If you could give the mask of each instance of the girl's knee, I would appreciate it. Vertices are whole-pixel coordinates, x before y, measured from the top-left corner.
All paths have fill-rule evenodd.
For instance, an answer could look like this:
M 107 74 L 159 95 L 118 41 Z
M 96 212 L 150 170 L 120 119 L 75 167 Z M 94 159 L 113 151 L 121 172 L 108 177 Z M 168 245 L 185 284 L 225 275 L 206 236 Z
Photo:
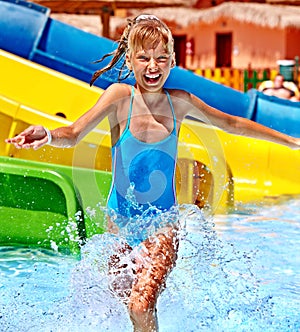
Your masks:
M 138 314 L 142 314 L 151 311 L 155 307 L 156 299 L 158 294 L 148 285 L 144 285 L 137 293 L 135 289 L 133 289 L 130 297 L 130 301 L 128 307 L 130 312 L 131 312 Z

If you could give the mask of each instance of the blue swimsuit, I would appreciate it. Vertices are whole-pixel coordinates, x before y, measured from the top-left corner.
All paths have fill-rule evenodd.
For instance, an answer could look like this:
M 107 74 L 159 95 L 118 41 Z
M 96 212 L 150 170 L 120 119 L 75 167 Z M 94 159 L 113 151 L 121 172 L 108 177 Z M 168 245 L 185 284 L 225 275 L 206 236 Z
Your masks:
M 169 93 L 165 91 L 172 111 L 174 124 L 172 132 L 164 139 L 158 142 L 152 143 L 147 143 L 139 140 L 133 136 L 130 130 L 130 123 L 134 93 L 134 87 L 132 90 L 127 122 L 125 129 L 118 141 L 112 148 L 112 183 L 107 203 L 108 213 L 112 220 L 118 225 L 121 235 L 124 235 L 130 245 L 135 245 L 143 241 L 160 227 L 164 227 L 172 222 L 177 221 L 177 205 L 175 185 L 175 173 L 177 154 L 177 141 L 176 118 Z M 166 218 L 164 212 L 168 211 L 168 217 Z

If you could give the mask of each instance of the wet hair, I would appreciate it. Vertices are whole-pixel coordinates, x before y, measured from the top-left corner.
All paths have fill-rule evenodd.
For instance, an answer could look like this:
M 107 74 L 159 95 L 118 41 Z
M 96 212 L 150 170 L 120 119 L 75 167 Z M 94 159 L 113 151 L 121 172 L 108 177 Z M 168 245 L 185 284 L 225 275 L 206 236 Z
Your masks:
M 132 20 L 128 19 L 128 23 L 124 30 L 122 35 L 118 43 L 118 47 L 112 52 L 105 55 L 94 63 L 99 63 L 108 57 L 113 56 L 109 64 L 95 72 L 90 82 L 92 86 L 99 76 L 112 69 L 121 62 L 121 68 L 118 75 L 118 81 L 125 80 L 130 74 L 130 70 L 126 75 L 122 77 L 123 72 L 126 70 L 126 62 L 125 55 L 127 54 L 131 55 L 131 52 L 134 52 L 149 48 L 156 48 L 159 43 L 163 42 L 167 52 L 171 55 L 173 53 L 174 43 L 171 31 L 170 30 L 167 25 L 154 15 L 143 14 L 138 16 Z

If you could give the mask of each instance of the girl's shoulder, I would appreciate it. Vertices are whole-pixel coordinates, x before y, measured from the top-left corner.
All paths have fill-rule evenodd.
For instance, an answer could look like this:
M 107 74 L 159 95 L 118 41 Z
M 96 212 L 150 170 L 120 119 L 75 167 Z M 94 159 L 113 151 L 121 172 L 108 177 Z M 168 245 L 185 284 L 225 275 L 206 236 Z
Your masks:
M 114 98 L 116 100 L 121 99 L 127 97 L 131 95 L 132 87 L 133 86 L 128 84 L 122 83 L 114 83 L 110 85 L 105 91 L 106 94 L 111 94 Z
M 177 117 L 177 119 L 183 119 L 191 108 L 192 102 L 192 95 L 188 92 L 184 90 L 178 89 L 167 89 L 172 99 L 172 101 Z
M 192 95 L 188 92 L 184 90 L 178 89 L 166 89 L 169 93 L 172 98 L 173 102 L 175 102 L 179 107 L 180 103 L 183 107 L 186 103 L 190 103 Z
M 172 97 L 179 98 L 186 100 L 189 100 L 191 96 L 192 95 L 188 92 L 184 90 L 178 89 L 166 89 Z

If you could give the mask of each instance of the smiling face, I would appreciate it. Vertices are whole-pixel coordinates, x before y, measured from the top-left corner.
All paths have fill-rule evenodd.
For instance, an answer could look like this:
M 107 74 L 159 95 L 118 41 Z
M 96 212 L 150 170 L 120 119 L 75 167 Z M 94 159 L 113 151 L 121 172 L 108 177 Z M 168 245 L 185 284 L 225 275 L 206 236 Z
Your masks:
M 170 70 L 175 64 L 175 58 L 173 48 L 173 39 L 170 31 L 160 20 L 144 20 L 134 26 L 128 37 L 128 50 L 126 56 L 126 63 L 128 68 L 134 72 L 138 88 L 142 91 L 155 92 L 160 92 L 170 72 Z
M 174 54 L 170 54 L 166 51 L 165 46 L 161 41 L 156 48 L 149 48 L 138 51 L 132 53 L 130 58 L 128 54 L 127 61 L 127 65 L 134 73 L 137 85 L 141 91 L 155 92 L 159 92 L 162 88 L 169 75 L 171 69 L 175 63 L 174 58 Z

